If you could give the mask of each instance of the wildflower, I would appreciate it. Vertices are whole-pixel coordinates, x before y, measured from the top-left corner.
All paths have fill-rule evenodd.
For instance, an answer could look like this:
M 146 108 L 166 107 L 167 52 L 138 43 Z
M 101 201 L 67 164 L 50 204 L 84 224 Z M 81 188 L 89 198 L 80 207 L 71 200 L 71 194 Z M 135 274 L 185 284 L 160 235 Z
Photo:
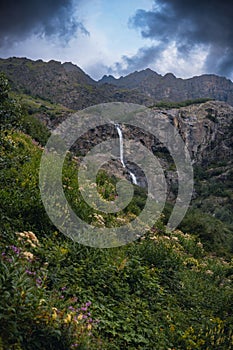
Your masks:
M 29 275 L 36 275 L 36 272 L 33 272 L 27 269 L 24 271 Z
M 72 318 L 71 315 L 72 314 L 68 314 L 66 318 L 64 319 L 64 323 L 70 323 Z
M 156 240 L 154 241 L 158 240 L 158 237 L 154 236 L 149 238 L 152 240 Z
M 51 320 L 56 320 L 57 318 L 57 313 L 54 311 L 52 314 L 51 318 L 53 319 Z
M 16 234 L 18 237 L 18 239 L 19 241 L 24 240 L 26 244 L 27 243 L 30 244 L 32 248 L 33 247 L 34 248 L 39 245 L 39 241 L 35 234 L 31 231 L 24 231 L 22 232 L 16 232 Z
M 78 315 L 77 320 L 82 320 L 83 318 L 83 314 L 82 313 Z
M 175 326 L 174 325 L 170 325 L 170 331 L 173 332 L 175 331 Z
M 37 244 L 39 243 L 38 239 L 35 234 L 31 231 L 28 231 L 27 233 L 29 238 L 34 242 Z
M 69 300 L 74 303 L 76 303 L 78 300 L 78 298 L 74 296 L 75 297 L 73 297 Z
M 165 235 L 161 237 L 166 240 L 170 240 L 170 237 Z
M 13 245 L 10 246 L 10 247 L 13 251 L 15 253 L 18 255 L 20 254 L 20 249 L 17 247 Z
M 177 241 L 179 241 L 178 237 L 174 236 L 173 235 L 172 240 Z
M 34 259 L 34 255 L 30 252 L 25 251 L 25 252 L 22 253 L 22 256 L 26 258 L 28 260 L 33 260 Z
M 61 254 L 65 255 L 66 254 L 68 253 L 68 249 L 64 248 L 61 247 L 60 250 Z
M 37 287 L 41 287 L 42 281 L 40 278 L 37 278 L 36 281 L 36 285 Z
M 90 324 L 88 324 L 87 327 L 88 330 L 91 330 L 92 329 L 92 325 Z

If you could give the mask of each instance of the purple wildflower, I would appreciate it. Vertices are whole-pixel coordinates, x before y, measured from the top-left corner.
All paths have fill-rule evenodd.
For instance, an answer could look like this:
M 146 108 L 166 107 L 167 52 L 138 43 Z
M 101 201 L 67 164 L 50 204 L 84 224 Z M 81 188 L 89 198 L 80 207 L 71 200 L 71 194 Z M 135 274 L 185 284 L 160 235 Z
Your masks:
M 42 281 L 40 278 L 37 278 L 36 281 L 36 285 L 37 287 L 41 287 Z
M 13 251 L 15 253 L 18 255 L 20 254 L 20 249 L 17 247 L 13 245 L 10 246 L 10 247 Z

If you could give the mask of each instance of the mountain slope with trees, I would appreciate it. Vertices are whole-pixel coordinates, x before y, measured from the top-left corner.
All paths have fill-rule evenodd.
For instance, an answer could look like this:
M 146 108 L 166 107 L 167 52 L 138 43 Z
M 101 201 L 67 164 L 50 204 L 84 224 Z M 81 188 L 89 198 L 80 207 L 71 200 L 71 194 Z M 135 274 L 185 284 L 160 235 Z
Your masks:
M 0 168 L 1 223 L 0 234 L 0 350 L 44 350 L 101 349 L 112 350 L 116 349 L 141 350 L 188 349 L 204 350 L 208 349 L 229 350 L 233 348 L 233 322 L 232 311 L 233 291 L 232 287 L 233 275 L 232 252 L 226 251 L 223 244 L 218 251 L 207 236 L 204 241 L 209 241 L 208 252 L 203 245 L 201 234 L 208 219 L 199 213 L 197 232 L 193 234 L 188 233 L 192 228 L 192 220 L 185 222 L 187 234 L 179 230 L 171 232 L 164 226 L 166 211 L 146 236 L 125 246 L 108 249 L 96 249 L 78 244 L 62 234 L 53 226 L 44 209 L 40 196 L 38 175 L 41 155 L 50 132 L 40 120 L 49 120 L 65 118 L 71 111 L 59 105 L 24 95 L 11 94 L 7 79 L 1 74 L 0 79 Z M 78 189 L 77 169 L 78 165 L 77 158 L 69 154 L 65 160 L 63 176 L 64 191 L 69 202 L 75 212 L 88 222 L 97 225 L 105 224 L 114 226 L 132 220 L 141 210 L 146 193 L 136 185 L 134 198 L 126 210 L 110 217 L 103 213 L 97 213 L 84 203 Z M 97 183 L 104 198 L 111 201 L 115 194 L 116 179 L 101 171 L 98 175 Z M 209 180 L 199 170 L 198 174 L 200 182 Z

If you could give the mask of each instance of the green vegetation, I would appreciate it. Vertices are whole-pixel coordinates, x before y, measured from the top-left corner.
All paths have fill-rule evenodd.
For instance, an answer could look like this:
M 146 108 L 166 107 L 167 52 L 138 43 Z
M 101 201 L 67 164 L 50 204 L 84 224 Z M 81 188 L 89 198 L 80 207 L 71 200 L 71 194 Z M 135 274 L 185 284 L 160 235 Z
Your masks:
M 214 99 L 206 98 L 200 98 L 196 99 L 190 100 L 185 100 L 180 102 L 164 101 L 157 102 L 157 103 L 150 107 L 151 108 L 156 108 L 154 107 L 167 109 L 174 108 L 179 108 L 184 107 L 195 104 L 205 103 L 205 102 L 213 100 Z
M 185 349 L 190 350 L 230 350 L 233 346 L 233 291 L 231 286 L 233 275 L 233 260 L 230 254 L 225 257 L 219 257 L 210 252 L 215 246 L 215 241 L 209 244 L 209 253 L 205 249 L 201 241 L 206 216 L 199 226 L 193 227 L 194 235 L 189 234 L 194 219 L 183 223 L 186 233 L 179 230 L 170 233 L 163 224 L 164 216 L 160 219 L 147 235 L 126 246 L 108 249 L 96 249 L 80 245 L 57 231 L 48 218 L 41 202 L 38 181 L 39 167 L 43 144 L 47 136 L 40 127 L 34 129 L 28 120 L 29 131 L 25 129 L 23 110 L 10 96 L 7 81 L 1 76 L 0 83 L 0 112 L 1 122 L 0 177 L 1 217 L 0 240 L 0 350 L 67 350 L 78 349 L 82 350 L 95 349 L 112 350 L 116 349 L 143 350 Z M 115 226 L 129 221 L 137 215 L 144 206 L 145 193 L 136 186 L 134 198 L 126 210 L 111 216 L 91 210 L 82 199 L 79 192 L 77 176 L 78 159 L 69 154 L 65 162 L 63 174 L 63 184 L 66 196 L 73 209 L 87 222 L 97 225 Z M 117 180 L 100 170 L 97 181 L 98 190 L 106 200 L 113 200 L 116 194 L 115 186 Z

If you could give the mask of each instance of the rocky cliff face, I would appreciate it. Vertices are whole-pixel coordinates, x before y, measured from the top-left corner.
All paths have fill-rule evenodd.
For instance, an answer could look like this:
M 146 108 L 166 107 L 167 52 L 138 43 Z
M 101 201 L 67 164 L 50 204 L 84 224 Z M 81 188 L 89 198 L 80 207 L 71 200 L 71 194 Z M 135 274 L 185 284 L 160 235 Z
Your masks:
M 167 119 L 177 128 L 189 151 L 193 164 L 205 165 L 220 161 L 231 161 L 233 154 L 233 107 L 223 102 L 217 101 L 210 101 L 176 109 L 162 110 L 163 116 Z M 100 127 L 96 129 L 92 129 L 79 140 L 77 151 L 83 154 L 97 144 L 109 138 L 119 138 L 116 129 L 113 124 Z M 135 141 L 139 141 L 154 153 L 162 151 L 163 145 L 150 134 L 147 134 L 138 128 L 130 126 L 123 125 L 122 128 L 125 139 Z M 161 109 L 153 108 L 151 110 L 156 123 L 156 118 L 161 115 Z
M 171 122 L 178 130 L 189 151 L 194 170 L 199 168 L 216 183 L 223 181 L 227 182 L 231 181 L 232 172 L 233 148 L 233 107 L 223 102 L 215 101 L 209 101 L 205 103 L 192 105 L 177 109 L 164 110 L 153 108 L 151 112 L 155 121 L 162 116 Z M 114 125 L 114 120 L 110 120 L 110 124 L 93 129 L 91 129 L 78 140 L 73 149 L 77 155 L 83 156 L 96 145 L 108 139 L 115 139 L 115 147 L 118 148 L 118 156 L 114 155 L 109 163 L 104 165 L 104 168 L 112 174 L 130 179 L 129 171 L 131 171 L 136 175 L 139 185 L 146 188 L 147 182 L 143 172 L 138 166 L 128 159 L 129 154 L 128 147 L 124 145 L 124 158 L 127 168 L 123 168 L 120 161 L 119 142 L 119 136 Z M 125 124 L 121 126 L 123 132 L 124 140 L 128 140 L 132 143 L 139 142 L 149 149 L 158 159 L 164 170 L 167 181 L 168 189 L 168 195 L 171 200 L 175 199 L 174 189 L 178 187 L 176 167 L 172 158 L 165 146 L 157 139 L 152 135 L 139 128 Z

